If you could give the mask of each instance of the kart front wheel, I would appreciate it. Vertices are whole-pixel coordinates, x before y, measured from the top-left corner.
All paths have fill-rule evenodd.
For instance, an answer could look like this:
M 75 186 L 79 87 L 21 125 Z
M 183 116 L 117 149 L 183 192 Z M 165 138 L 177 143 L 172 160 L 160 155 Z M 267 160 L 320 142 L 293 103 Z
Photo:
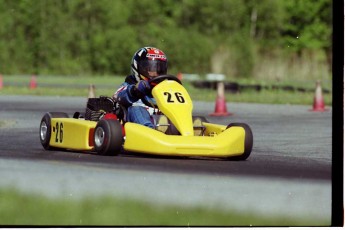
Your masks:
M 50 146 L 51 132 L 52 131 L 51 124 L 51 119 L 54 118 L 68 118 L 68 114 L 63 112 L 48 112 L 42 117 L 40 125 L 39 132 L 40 141 L 45 150 L 53 150 L 54 148 Z
M 98 122 L 95 129 L 94 134 L 94 144 L 95 150 L 97 154 L 104 155 L 116 155 L 121 149 L 123 143 L 122 128 L 122 127 L 119 121 L 108 119 L 110 120 L 103 119 Z
M 234 127 L 234 126 L 241 127 L 245 130 L 245 141 L 244 152 L 242 155 L 230 157 L 227 159 L 232 160 L 238 160 L 236 161 L 246 160 L 250 155 L 252 150 L 253 144 L 253 134 L 251 129 L 247 124 L 243 123 L 232 123 L 228 125 L 227 128 Z

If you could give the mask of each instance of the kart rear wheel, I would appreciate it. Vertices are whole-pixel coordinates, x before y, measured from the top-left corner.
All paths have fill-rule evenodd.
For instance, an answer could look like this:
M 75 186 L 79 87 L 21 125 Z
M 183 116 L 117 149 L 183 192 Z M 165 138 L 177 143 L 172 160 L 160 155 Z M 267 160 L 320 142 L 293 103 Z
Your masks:
M 234 127 L 242 127 L 245 131 L 245 141 L 244 152 L 242 155 L 230 157 L 227 159 L 231 160 L 235 160 L 237 161 L 246 160 L 250 155 L 252 150 L 253 144 L 253 136 L 251 128 L 246 124 L 244 123 L 232 123 L 228 125 L 227 128 Z
M 116 120 L 108 119 L 110 120 L 102 119 L 97 124 L 95 128 L 94 134 L 94 138 L 95 150 L 97 154 L 104 155 L 117 155 L 118 153 L 121 149 L 123 142 L 122 130 L 122 126 L 118 120 Z
M 61 112 L 48 112 L 42 117 L 40 125 L 39 132 L 40 141 L 45 150 L 52 150 L 56 148 L 51 147 L 49 143 L 51 138 L 51 132 L 52 128 L 51 127 L 51 119 L 54 118 L 67 118 L 69 117 L 67 113 Z

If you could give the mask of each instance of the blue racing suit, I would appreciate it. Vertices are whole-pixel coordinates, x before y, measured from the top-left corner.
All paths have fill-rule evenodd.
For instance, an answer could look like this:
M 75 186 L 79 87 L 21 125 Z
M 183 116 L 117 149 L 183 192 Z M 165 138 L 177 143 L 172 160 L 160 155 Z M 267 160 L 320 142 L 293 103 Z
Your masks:
M 136 87 L 135 86 L 137 82 L 134 76 L 130 75 L 126 77 L 125 82 L 121 84 L 120 88 L 114 93 L 113 98 L 116 101 L 127 109 L 127 114 L 126 121 L 137 123 L 151 128 L 155 128 L 151 119 L 149 110 L 153 110 L 152 108 L 156 107 L 156 102 L 152 95 L 146 95 L 141 98 L 140 99 L 137 95 L 133 95 L 132 87 Z

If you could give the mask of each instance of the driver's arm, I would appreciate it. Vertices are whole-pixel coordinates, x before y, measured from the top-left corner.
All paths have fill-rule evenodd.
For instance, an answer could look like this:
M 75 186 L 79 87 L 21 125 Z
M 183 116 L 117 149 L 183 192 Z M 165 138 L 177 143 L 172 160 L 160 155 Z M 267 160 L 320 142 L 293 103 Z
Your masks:
M 138 98 L 130 94 L 130 92 L 135 85 L 131 85 L 125 82 L 126 83 L 123 83 L 119 89 L 114 93 L 113 98 L 116 101 L 120 104 L 126 107 L 130 106 L 135 102 L 139 99 Z
M 144 96 L 149 94 L 151 89 L 149 83 L 146 81 L 142 80 L 135 85 L 133 84 L 129 84 L 126 82 L 123 83 L 119 89 L 115 92 L 113 96 L 114 100 L 118 102 L 120 104 L 127 107 L 132 105 L 135 102 L 144 97 Z

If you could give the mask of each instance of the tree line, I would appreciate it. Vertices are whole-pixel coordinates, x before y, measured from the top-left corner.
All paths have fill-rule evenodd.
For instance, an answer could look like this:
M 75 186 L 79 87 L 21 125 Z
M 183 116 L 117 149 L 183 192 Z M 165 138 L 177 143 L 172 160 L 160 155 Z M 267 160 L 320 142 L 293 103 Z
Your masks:
M 235 77 L 253 77 L 259 60 L 265 57 L 273 58 L 277 55 L 283 55 L 288 60 L 305 57 L 305 54 L 323 57 L 322 61 L 331 66 L 332 48 L 332 0 L 288 0 L 284 1 L 268 0 L 155 0 L 0 0 L 0 72 L 4 74 L 27 74 L 25 73 L 74 75 L 91 74 L 108 75 L 119 74 L 124 75 L 129 73 L 129 67 L 132 55 L 139 48 L 145 46 L 155 46 L 163 50 L 168 56 L 170 70 L 194 73 L 223 72 L 227 70 Z

